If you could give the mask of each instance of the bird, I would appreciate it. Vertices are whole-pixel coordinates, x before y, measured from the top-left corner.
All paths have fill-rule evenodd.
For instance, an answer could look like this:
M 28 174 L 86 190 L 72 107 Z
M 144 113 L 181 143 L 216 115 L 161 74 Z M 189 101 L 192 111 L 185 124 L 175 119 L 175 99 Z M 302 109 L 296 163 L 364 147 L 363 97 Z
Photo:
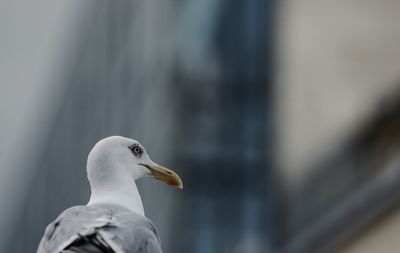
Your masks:
M 65 210 L 52 222 L 47 226 L 38 246 L 37 253 L 158 253 L 162 252 L 159 235 L 155 226 L 145 215 L 141 197 L 135 181 L 144 177 L 154 178 L 172 186 L 183 189 L 183 184 L 181 179 L 175 172 L 152 161 L 143 146 L 136 140 L 120 136 L 111 136 L 98 141 L 89 153 L 86 166 L 87 177 L 90 185 L 91 192 L 88 204 L 75 206 Z

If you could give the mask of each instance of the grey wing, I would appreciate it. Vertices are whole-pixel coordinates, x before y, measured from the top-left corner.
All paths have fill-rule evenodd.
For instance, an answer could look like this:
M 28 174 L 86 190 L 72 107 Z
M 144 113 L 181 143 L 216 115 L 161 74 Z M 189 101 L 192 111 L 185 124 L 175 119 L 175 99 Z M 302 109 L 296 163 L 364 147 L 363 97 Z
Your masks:
M 161 253 L 160 241 L 156 230 L 154 226 L 147 218 L 120 208 L 115 206 L 108 206 L 99 205 L 95 206 L 79 206 L 68 209 L 61 214 L 55 221 L 48 226 L 38 248 L 38 253 L 56 253 L 60 252 L 67 253 L 78 253 L 82 252 L 91 253 Z
M 121 252 L 128 253 L 162 253 L 159 239 L 150 227 L 146 226 L 140 226 L 133 229 L 128 229 L 121 233 L 115 230 L 109 230 L 104 232 L 103 235 L 105 239 L 111 246 L 116 245 L 121 249 Z
M 88 236 L 79 235 L 79 239 L 75 240 L 73 243 L 66 247 L 67 248 L 60 253 L 115 253 L 115 252 L 110 246 L 102 237 L 99 233 L 93 233 L 95 234 L 87 235 Z

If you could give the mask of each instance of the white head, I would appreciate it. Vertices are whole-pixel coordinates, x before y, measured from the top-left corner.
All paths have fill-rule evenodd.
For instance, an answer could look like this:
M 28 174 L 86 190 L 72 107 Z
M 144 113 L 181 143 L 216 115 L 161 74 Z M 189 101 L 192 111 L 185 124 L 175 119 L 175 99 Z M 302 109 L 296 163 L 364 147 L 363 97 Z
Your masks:
M 102 184 L 105 188 L 107 185 L 111 188 L 125 177 L 126 180 L 136 180 L 143 177 L 151 177 L 182 189 L 183 185 L 179 176 L 174 172 L 152 161 L 149 157 L 144 148 L 138 141 L 120 136 L 111 136 L 101 140 L 93 147 L 88 156 L 87 167 L 88 178 L 92 188 L 97 184 Z

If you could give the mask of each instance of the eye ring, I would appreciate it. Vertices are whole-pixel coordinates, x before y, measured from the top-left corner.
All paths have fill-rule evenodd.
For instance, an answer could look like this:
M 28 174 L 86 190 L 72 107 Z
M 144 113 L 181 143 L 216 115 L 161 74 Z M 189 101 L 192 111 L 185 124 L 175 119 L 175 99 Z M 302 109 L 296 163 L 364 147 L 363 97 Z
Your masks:
M 142 155 L 143 151 L 141 147 L 139 145 L 135 144 L 129 147 L 131 151 L 133 154 L 134 155 L 138 157 L 140 157 Z

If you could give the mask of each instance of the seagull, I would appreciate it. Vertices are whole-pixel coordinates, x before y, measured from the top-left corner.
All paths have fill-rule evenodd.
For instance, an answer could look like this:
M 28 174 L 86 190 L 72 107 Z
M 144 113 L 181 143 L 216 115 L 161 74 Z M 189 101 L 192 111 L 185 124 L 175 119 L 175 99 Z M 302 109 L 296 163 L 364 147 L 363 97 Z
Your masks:
M 47 227 L 38 247 L 37 253 L 161 253 L 160 240 L 156 228 L 149 219 L 145 217 L 142 201 L 135 182 L 139 178 L 148 177 L 153 178 L 182 189 L 183 185 L 182 181 L 176 173 L 152 161 L 144 148 L 138 141 L 120 136 L 111 136 L 97 142 L 88 155 L 87 164 L 87 177 L 90 184 L 91 194 L 89 202 L 85 205 L 75 206 L 65 210 L 51 223 Z

